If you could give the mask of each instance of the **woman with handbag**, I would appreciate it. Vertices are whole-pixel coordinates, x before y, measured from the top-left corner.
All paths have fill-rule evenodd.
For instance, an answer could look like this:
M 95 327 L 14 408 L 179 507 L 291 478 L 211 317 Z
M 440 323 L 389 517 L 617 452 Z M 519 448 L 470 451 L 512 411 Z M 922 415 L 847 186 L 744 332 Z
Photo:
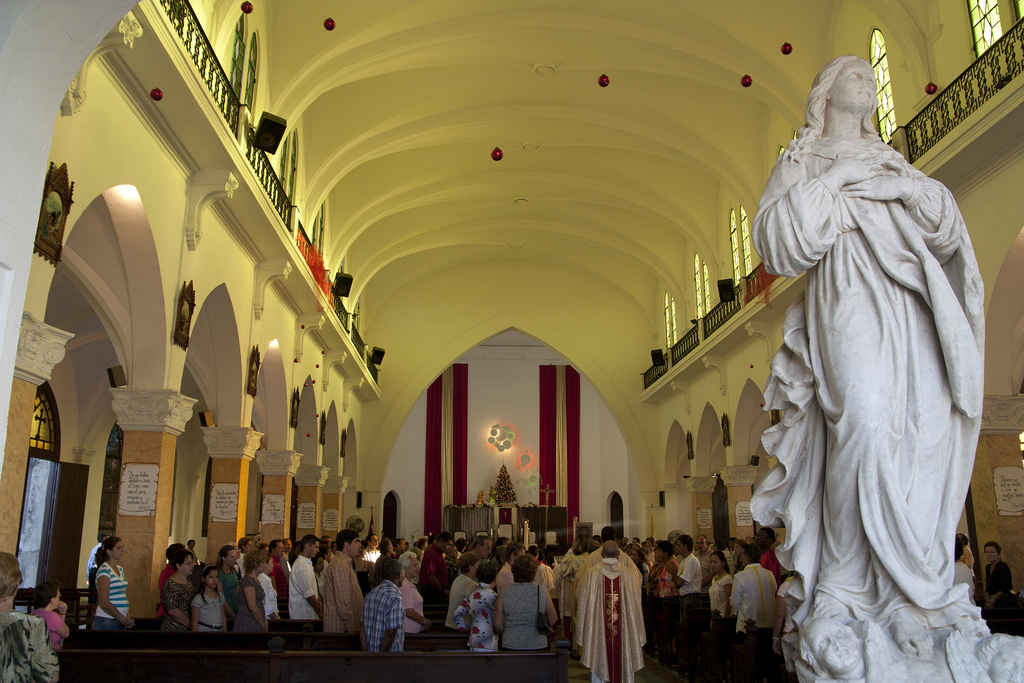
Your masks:
M 537 562 L 532 556 L 525 554 L 516 559 L 512 566 L 514 583 L 503 589 L 499 595 L 494 614 L 494 630 L 502 634 L 501 647 L 507 650 L 540 650 L 549 648 L 548 637 L 557 619 L 557 613 L 549 593 L 533 582 L 537 569 Z
M 1019 596 L 1013 592 L 1011 570 L 1001 559 L 1001 548 L 998 543 L 991 541 L 984 545 L 985 558 L 990 562 L 985 569 L 987 599 L 984 606 L 988 608 L 1020 608 L 1022 604 Z

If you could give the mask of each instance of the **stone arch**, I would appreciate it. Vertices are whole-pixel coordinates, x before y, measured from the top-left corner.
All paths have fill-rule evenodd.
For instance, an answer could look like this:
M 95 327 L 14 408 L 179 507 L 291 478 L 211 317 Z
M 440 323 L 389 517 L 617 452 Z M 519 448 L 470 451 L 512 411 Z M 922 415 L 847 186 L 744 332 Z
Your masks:
M 125 371 L 129 386 L 140 388 L 164 388 L 169 332 L 158 253 L 144 205 L 136 188 L 130 184 L 107 189 L 88 204 L 70 231 L 62 255 L 60 270 L 79 288 L 103 323 Z
M 311 377 L 307 375 L 300 390 L 300 402 L 297 425 L 293 445 L 295 451 L 302 454 L 301 466 L 315 466 L 320 464 L 319 431 L 319 415 L 320 409 L 317 399 L 316 387 Z
M 1019 393 L 1024 381 L 1024 297 L 1019 296 L 1024 287 L 1024 230 L 1021 230 L 1014 240 L 1002 263 L 990 295 L 988 309 L 986 313 L 985 354 L 985 389 L 987 394 L 1000 395 L 1014 395 Z
M 666 486 L 676 484 L 682 485 L 684 479 L 691 475 L 691 463 L 688 457 L 685 439 L 685 433 L 678 421 L 673 419 L 666 442 L 664 475 Z
M 694 441 L 695 459 L 694 475 L 707 476 L 717 471 L 726 464 L 725 459 L 725 450 L 722 438 L 722 432 L 720 420 L 716 410 L 710 403 L 706 403 L 699 423 L 697 436 Z
M 225 427 L 249 426 L 242 423 L 245 392 L 245 381 L 242 370 L 247 366 L 248 355 L 241 352 L 236 315 L 227 286 L 223 282 L 210 292 L 200 306 L 192 327 L 185 363 L 205 397 L 208 410 L 213 411 L 215 424 Z
M 360 480 L 358 473 L 358 454 L 356 428 L 353 420 L 349 419 L 345 431 L 345 456 L 341 465 L 342 475 L 348 478 L 346 492 L 343 498 L 343 521 L 356 512 L 356 494 L 359 489 Z
M 267 343 L 263 355 L 257 382 L 257 396 L 253 403 L 253 421 L 264 435 L 264 442 L 266 449 L 281 450 L 287 448 L 287 442 L 290 425 L 290 402 L 291 398 L 287 385 L 283 360 L 278 341 L 276 337 Z
M 744 386 L 735 413 L 732 438 L 733 465 L 747 465 L 751 456 L 757 455 L 759 448 L 764 451 L 760 445 L 761 435 L 770 425 L 769 414 L 764 411 L 764 399 L 762 391 L 752 379 L 748 379 Z
M 322 465 L 329 467 L 332 475 L 339 475 L 343 464 L 340 457 L 340 436 L 339 413 L 336 403 L 333 400 L 327 410 L 326 429 L 326 436 L 323 448 Z

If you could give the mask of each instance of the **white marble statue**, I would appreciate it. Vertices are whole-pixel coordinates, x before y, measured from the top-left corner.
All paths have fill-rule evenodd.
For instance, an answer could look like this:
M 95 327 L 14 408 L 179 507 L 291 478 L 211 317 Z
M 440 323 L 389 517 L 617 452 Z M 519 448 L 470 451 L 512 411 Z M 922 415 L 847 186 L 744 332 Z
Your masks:
M 871 65 L 854 55 L 834 59 L 817 75 L 808 98 L 807 122 L 774 167 L 754 224 L 754 243 L 769 272 L 790 278 L 806 272 L 806 294 L 786 312 L 783 345 L 772 361 L 765 409 L 785 410 L 782 422 L 765 432 L 763 444 L 779 461 L 758 488 L 750 507 L 760 523 L 787 528 L 786 542 L 776 552 L 783 566 L 797 572 L 787 598 L 799 628 L 786 647 L 803 680 L 915 681 L 982 680 L 976 671 L 968 675 L 945 642 L 955 632 L 965 645 L 956 654 L 980 649 L 989 633 L 964 584 L 953 587 L 953 540 L 972 472 L 983 399 L 983 285 L 966 228 L 950 191 L 924 175 L 880 139 L 871 122 L 878 102 Z

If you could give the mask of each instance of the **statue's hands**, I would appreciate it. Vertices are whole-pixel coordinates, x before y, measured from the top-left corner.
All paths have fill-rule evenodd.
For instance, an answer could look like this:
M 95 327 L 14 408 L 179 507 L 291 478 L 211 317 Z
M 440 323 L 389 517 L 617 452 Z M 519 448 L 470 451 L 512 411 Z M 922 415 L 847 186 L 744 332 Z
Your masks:
M 850 158 L 842 158 L 834 162 L 825 174 L 840 188 L 853 183 L 858 183 L 878 176 L 882 172 L 880 167 L 866 164 L 856 159 Z
M 878 176 L 873 178 L 852 183 L 842 187 L 842 192 L 849 197 L 881 201 L 899 200 L 905 202 L 912 197 L 916 181 L 910 178 L 895 176 Z

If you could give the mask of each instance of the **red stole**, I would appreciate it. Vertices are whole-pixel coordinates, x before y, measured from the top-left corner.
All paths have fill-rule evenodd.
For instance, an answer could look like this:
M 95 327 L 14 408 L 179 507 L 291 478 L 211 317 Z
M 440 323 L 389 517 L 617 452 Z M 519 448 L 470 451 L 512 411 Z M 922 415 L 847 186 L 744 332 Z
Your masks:
M 604 624 L 604 642 L 609 674 L 611 683 L 621 683 L 622 677 L 622 666 L 621 655 L 622 651 L 621 630 L 621 595 L 620 576 L 612 579 L 604 575 L 603 580 L 604 594 L 603 618 Z

